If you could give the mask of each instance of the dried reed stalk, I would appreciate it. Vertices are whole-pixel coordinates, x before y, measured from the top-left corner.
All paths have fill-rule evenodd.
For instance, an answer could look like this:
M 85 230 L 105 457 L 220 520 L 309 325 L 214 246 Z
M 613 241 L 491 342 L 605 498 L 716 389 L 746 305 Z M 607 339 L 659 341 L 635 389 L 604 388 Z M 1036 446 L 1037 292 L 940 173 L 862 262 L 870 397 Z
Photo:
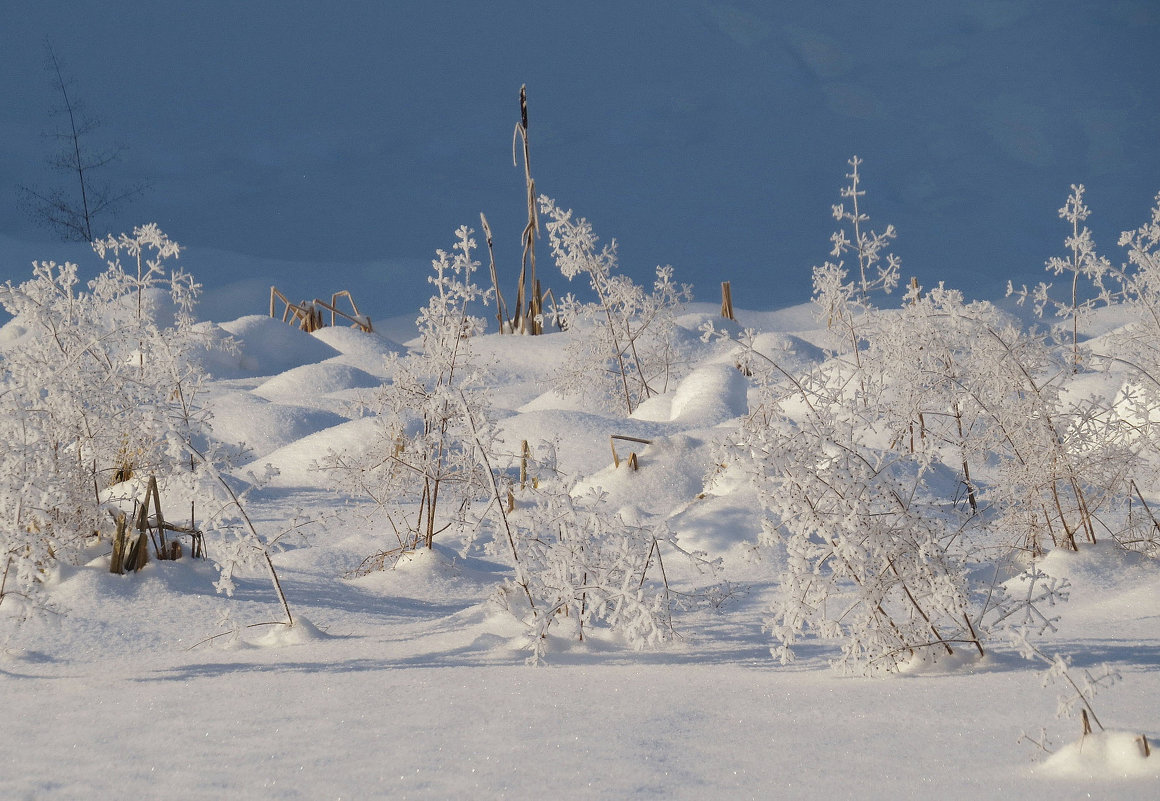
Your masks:
M 542 303 L 536 278 L 535 239 L 539 230 L 535 183 L 530 171 L 530 149 L 528 135 L 528 115 L 526 85 L 521 85 L 520 96 L 521 120 L 516 126 L 513 135 L 513 166 L 517 166 L 516 143 L 518 137 L 522 143 L 527 194 L 528 221 L 523 232 L 523 244 L 522 263 L 515 312 L 521 334 L 542 334 L 542 327 L 537 319 L 542 313 Z
M 497 314 L 498 330 L 501 334 L 505 332 L 505 322 L 507 318 L 507 310 L 499 284 L 493 246 L 493 236 L 486 216 L 481 211 L 480 215 L 482 228 L 484 233 L 489 255 L 490 267 L 490 275 L 495 294 Z
M 610 435 L 610 442 L 615 468 L 619 468 L 621 460 L 616 449 L 615 441 L 618 440 L 646 445 L 651 444 L 651 440 L 644 439 L 623 435 Z M 631 452 L 627 460 L 631 469 L 636 470 L 639 466 L 638 460 L 635 452 Z
M 125 566 L 125 556 L 127 537 L 127 532 L 126 517 L 123 512 L 116 517 L 116 529 L 113 538 L 113 548 L 110 561 L 110 573 L 117 574 L 123 574 Z

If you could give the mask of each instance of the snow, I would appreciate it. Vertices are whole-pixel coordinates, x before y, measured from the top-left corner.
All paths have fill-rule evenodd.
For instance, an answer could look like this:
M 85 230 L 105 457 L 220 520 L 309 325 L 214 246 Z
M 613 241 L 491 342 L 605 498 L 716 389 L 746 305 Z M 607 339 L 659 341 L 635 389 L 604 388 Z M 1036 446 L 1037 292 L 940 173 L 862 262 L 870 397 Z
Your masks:
M 761 522 L 753 490 L 717 466 L 715 445 L 747 410 L 747 382 L 718 344 L 702 343 L 685 378 L 629 418 L 586 408 L 544 390 L 543 381 L 563 354 L 565 338 L 485 335 L 472 343 L 499 388 L 494 395 L 506 448 L 553 443 L 560 467 L 583 476 L 576 492 L 598 487 L 632 521 L 666 520 L 681 546 L 719 560 L 734 591 L 718 608 L 697 608 L 676 618 L 677 639 L 659 650 L 639 652 L 597 630 L 580 644 L 563 624 L 551 634 L 548 667 L 528 668 L 526 630 L 492 599 L 511 571 L 476 544 L 449 532 L 429 551 L 403 556 L 392 569 L 364 573 L 359 566 L 393 537 L 340 493 L 314 464 L 328 452 L 355 449 L 373 430 L 355 403 L 386 375 L 387 358 L 403 349 L 391 340 L 339 327 L 306 334 L 278 321 L 255 315 L 208 325 L 237 339 L 238 354 L 219 357 L 212 392 L 215 436 L 249 444 L 255 474 L 271 464 L 279 473 L 247 502 L 255 524 L 271 539 L 306 517 L 317 523 L 286 538 L 274 561 L 297 622 L 289 629 L 263 575 L 242 575 L 231 598 L 214 593 L 211 561 L 150 562 L 138 575 L 107 573 L 108 540 L 92 544 L 86 564 L 63 567 L 48 586 L 53 612 L 12 630 L 0 656 L 0 700 L 7 728 L 0 742 L 0 798 L 242 797 L 247 798 L 862 798 L 1155 798 L 1160 769 L 1140 755 L 1139 736 L 1160 740 L 1159 571 L 1155 561 L 1102 543 L 1075 554 L 1053 550 L 1039 566 L 1072 585 L 1058 631 L 1045 639 L 1087 669 L 1108 661 L 1124 678 L 1096 701 L 1108 730 L 1079 739 L 1077 721 L 1055 722 L 1053 690 L 1042 687 L 1041 669 L 999 646 L 984 661 L 966 656 L 885 680 L 842 677 L 827 669 L 834 652 L 821 643 L 805 644 L 792 665 L 778 665 L 762 627 L 776 587 L 767 561 L 777 556 L 754 548 Z M 792 309 L 778 312 L 737 311 L 746 325 L 760 326 L 759 349 L 795 346 L 794 359 L 809 361 L 822 334 L 811 314 Z M 1042 726 L 1062 731 L 1065 743 L 1049 757 L 1018 739 Z M 651 441 L 617 443 L 621 456 L 637 451 L 640 470 L 613 466 L 609 438 L 613 433 Z M 678 321 L 690 336 L 711 313 L 696 307 Z
M 147 15 L 118 3 L 99 13 L 18 0 L 0 35 L 2 184 L 39 184 L 50 97 L 37 64 L 47 34 L 114 141 L 130 140 L 122 178 L 153 177 L 157 187 L 121 220 L 155 219 L 185 245 L 180 263 L 206 284 L 198 332 L 232 345 L 197 352 L 210 377 L 212 439 L 245 447 L 231 487 L 268 475 L 246 498 L 247 513 L 266 542 L 295 619 L 290 627 L 263 571 L 239 567 L 229 597 L 214 590 L 229 543 L 211 538 L 209 560 L 152 561 L 137 574 L 111 575 L 109 530 L 89 539 L 78 561 L 42 567 L 45 610 L 18 626 L 15 597 L 0 600 L 0 798 L 929 798 L 1157 798 L 1160 764 L 1143 747 L 1160 739 L 1160 571 L 1155 560 L 1102 540 L 1075 553 L 1054 549 L 1035 564 L 1071 594 L 1037 647 L 1066 656 L 1080 680 L 1110 670 L 1123 679 L 1093 701 L 1107 729 L 1081 736 L 1078 719 L 1058 717 L 1059 691 L 1015 643 L 994 642 L 983 659 L 965 646 L 933 665 L 917 659 L 883 680 L 832 672 L 835 642 L 811 638 L 785 666 L 772 656 L 769 617 L 786 551 L 762 546 L 762 500 L 720 449 L 759 396 L 730 343 L 700 338 L 707 322 L 795 372 L 822 363 L 831 334 L 808 303 L 809 267 L 827 258 L 830 215 L 852 152 L 861 154 L 874 228 L 896 223 L 905 275 L 995 298 L 1008 278 L 1035 283 L 1067 232 L 1054 213 L 1071 181 L 1088 183 L 1099 252 L 1112 253 L 1117 232 L 1140 224 L 1157 189 L 1157 9 L 1142 0 L 1086 7 L 1031 2 L 762 4 L 677 0 L 662 14 L 623 5 L 342 7 L 218 8 L 159 0 Z M 547 665 L 532 668 L 511 566 L 471 532 L 441 531 L 432 549 L 374 559 L 399 541 L 387 522 L 320 465 L 329 455 L 359 452 L 379 434 L 363 403 L 420 344 L 414 319 L 429 290 L 427 260 L 455 226 L 490 215 L 504 292 L 514 283 L 523 218 L 524 176 L 506 162 L 517 86 L 529 83 L 533 170 L 539 187 L 594 221 L 603 242 L 619 239 L 625 273 L 647 284 L 656 263 L 669 263 L 702 297 L 676 317 L 679 376 L 626 417 L 549 388 L 569 336 L 477 336 L 471 343 L 505 454 L 531 449 L 533 486 L 553 464 L 629 523 L 673 535 L 658 551 L 675 593 L 697 587 L 715 569 L 720 594 L 676 608 L 673 642 L 639 651 L 630 637 L 560 619 L 547 634 Z M 77 261 L 83 279 L 101 266 L 87 245 L 49 243 L 9 204 L 0 209 L 0 281 L 24 281 L 32 258 Z M 374 334 L 341 325 L 307 333 L 263 314 L 272 283 L 295 299 L 351 289 Z M 1117 414 L 1144 427 L 1158 421 L 1118 362 L 1098 359 L 1066 388 L 1069 398 L 1111 398 Z M 1121 306 L 1085 314 L 1079 341 L 1101 353 L 1131 320 Z M 212 513 L 165 487 L 167 520 L 193 526 Z M 36 333 L 18 319 L 0 327 L 0 359 Z M 712 299 L 720 280 L 732 280 L 737 321 L 721 320 Z M 129 512 L 141 477 L 97 493 Z M 560 295 L 574 287 L 552 273 L 541 241 L 541 278 Z M 943 467 L 923 480 L 955 489 L 960 478 Z M 673 546 L 704 557 L 692 564 L 675 557 Z
M 1040 771 L 1047 775 L 1063 778 L 1102 779 L 1122 779 L 1139 778 L 1160 779 L 1160 771 L 1155 762 L 1146 757 L 1144 739 L 1141 735 L 1120 731 L 1106 731 L 1087 735 L 1065 746 L 1046 760 Z M 1147 744 L 1148 757 L 1151 751 L 1151 744 Z

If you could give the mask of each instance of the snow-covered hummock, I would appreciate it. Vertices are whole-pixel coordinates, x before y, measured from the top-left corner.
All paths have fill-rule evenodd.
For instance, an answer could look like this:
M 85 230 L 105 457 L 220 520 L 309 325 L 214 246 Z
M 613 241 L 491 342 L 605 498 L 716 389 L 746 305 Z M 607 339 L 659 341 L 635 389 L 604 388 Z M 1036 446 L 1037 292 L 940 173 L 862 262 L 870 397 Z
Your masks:
M 1127 779 L 1143 779 L 1160 780 L 1160 761 L 1152 757 L 1152 743 L 1146 743 L 1144 735 L 1123 731 L 1110 730 L 1086 735 L 1064 746 L 1047 758 L 1038 770 L 1042 775 L 1064 779 L 1106 780 Z
M 264 576 L 240 577 L 231 599 L 215 594 L 210 562 L 152 562 L 136 576 L 107 573 L 108 540 L 92 544 L 89 563 L 63 569 L 49 581 L 54 612 L 31 621 L 7 640 L 0 655 L 0 798 L 139 798 L 665 798 L 901 799 L 1080 798 L 1155 799 L 1160 791 L 1155 760 L 1138 757 L 1134 737 L 1159 740 L 1160 573 L 1154 563 L 1105 546 L 1049 556 L 1041 566 L 1074 586 L 1054 643 L 1083 668 L 1110 661 L 1124 681 L 1098 698 L 1102 721 L 1116 729 L 1058 749 L 1051 758 L 1019 742 L 1021 732 L 1079 724 L 1055 722 L 1055 700 L 1038 667 L 1001 648 L 988 660 L 886 680 L 839 677 L 826 668 L 834 652 L 820 644 L 802 646 L 792 666 L 777 665 L 762 627 L 775 592 L 771 568 L 750 545 L 759 535 L 758 504 L 747 484 L 717 464 L 714 445 L 747 412 L 745 379 L 715 344 L 700 345 L 685 378 L 626 419 L 545 392 L 543 380 L 562 356 L 564 337 L 479 337 L 472 345 L 492 376 L 501 431 L 508 447 L 555 448 L 561 468 L 582 474 L 582 487 L 600 488 L 626 517 L 665 521 L 683 546 L 721 560 L 735 593 L 721 609 L 703 608 L 678 617 L 676 642 L 656 652 L 634 652 L 612 636 L 553 640 L 547 669 L 526 668 L 524 628 L 489 598 L 511 573 L 502 560 L 452 531 L 390 570 L 358 575 L 363 558 L 391 545 L 390 530 L 347 506 L 313 465 L 324 453 L 356 447 L 369 433 L 356 402 L 399 345 L 338 327 L 310 335 L 263 317 L 246 317 L 218 326 L 238 340 L 239 350 L 211 363 L 216 435 L 249 442 L 254 473 L 270 463 L 281 472 L 249 500 L 249 513 L 263 535 L 276 536 L 305 517 L 322 521 L 273 557 L 298 624 L 288 630 Z M 807 315 L 737 312 L 770 343 L 798 342 L 797 359 L 818 336 Z M 609 439 L 615 433 L 652 441 L 638 447 L 639 471 L 613 467 Z M 175 504 L 168 517 L 181 524 L 189 507 Z M 692 329 L 713 310 L 694 306 Z

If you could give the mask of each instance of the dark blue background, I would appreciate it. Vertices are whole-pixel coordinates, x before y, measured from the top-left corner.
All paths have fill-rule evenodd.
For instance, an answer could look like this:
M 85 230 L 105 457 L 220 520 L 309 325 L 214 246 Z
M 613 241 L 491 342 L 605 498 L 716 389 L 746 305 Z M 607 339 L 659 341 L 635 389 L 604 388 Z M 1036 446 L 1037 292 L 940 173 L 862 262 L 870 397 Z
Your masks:
M 861 155 L 873 227 L 895 224 L 904 274 L 958 286 L 974 297 L 1000 296 L 1007 279 L 1040 280 L 1044 259 L 1062 250 L 1067 228 L 1056 216 L 1072 182 L 1086 183 L 1098 247 L 1118 261 L 1117 232 L 1143 223 L 1160 187 L 1160 9 L 1155 2 L 743 2 L 587 3 L 175 2 L 50 3 L 8 0 L 0 13 L 0 234 L 29 243 L 46 259 L 66 252 L 15 209 L 17 183 L 47 184 L 49 109 L 57 101 L 42 59 L 47 35 L 85 103 L 103 122 L 93 146 L 121 142 L 127 151 L 110 180 L 150 179 L 154 188 L 114 222 L 117 230 L 151 220 L 190 249 L 186 265 L 213 291 L 247 279 L 249 283 L 211 294 L 227 314 L 262 310 L 264 286 L 275 281 L 296 297 L 349 288 L 376 314 L 409 314 L 426 294 L 426 264 L 436 248 L 451 246 L 453 228 L 488 213 L 502 269 L 514 284 L 524 212 L 522 171 L 510 163 L 520 84 L 529 85 L 532 167 L 539 189 L 592 220 L 600 236 L 620 241 L 623 269 L 645 282 L 657 263 L 668 263 L 708 301 L 716 298 L 718 281 L 732 279 L 737 306 L 769 308 L 808 300 L 810 268 L 827 257 L 831 217 L 851 154 Z M 0 267 L 0 279 L 23 279 L 28 265 L 14 256 Z M 266 263 L 228 258 L 214 250 L 267 257 Z

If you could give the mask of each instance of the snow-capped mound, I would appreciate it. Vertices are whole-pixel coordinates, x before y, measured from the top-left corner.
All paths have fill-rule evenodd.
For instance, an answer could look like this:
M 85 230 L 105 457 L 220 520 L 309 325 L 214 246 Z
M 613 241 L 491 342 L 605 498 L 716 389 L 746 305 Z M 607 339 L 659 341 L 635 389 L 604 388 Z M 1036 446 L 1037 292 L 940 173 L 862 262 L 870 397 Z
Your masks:
M 1108 779 L 1140 777 L 1160 778 L 1160 756 L 1145 756 L 1145 745 L 1142 735 L 1123 731 L 1109 730 L 1087 735 L 1076 741 L 1064 746 L 1054 753 L 1038 768 L 1037 772 L 1061 778 Z M 1153 750 L 1149 741 L 1148 750 Z
M 578 495 L 594 487 L 607 494 L 609 504 L 614 507 L 632 507 L 663 519 L 674 511 L 682 508 L 702 492 L 706 475 L 712 463 L 712 443 L 704 439 L 683 434 L 654 438 L 650 444 L 622 441 L 617 443 L 617 451 L 621 461 L 618 467 L 610 463 L 603 469 L 579 482 L 575 490 Z M 627 462 L 632 452 L 637 454 L 638 469 L 631 469 Z
M 253 394 L 270 399 L 281 399 L 330 394 L 352 389 L 365 389 L 380 386 L 381 380 L 363 370 L 332 358 L 322 363 L 303 365 L 289 370 L 267 380 L 253 390 Z
M 701 428 L 708 428 L 746 414 L 748 382 L 739 370 L 727 364 L 708 364 L 695 370 L 681 382 L 674 394 L 671 404 L 670 417 L 672 421 Z
M 219 395 L 214 401 L 213 431 L 216 438 L 226 442 L 244 444 L 250 447 L 255 458 L 260 457 L 315 433 L 345 422 L 345 418 L 332 412 L 291 404 L 276 403 L 250 393 L 239 392 Z
M 307 643 L 327 639 L 328 635 L 317 628 L 311 621 L 304 617 L 298 615 L 292 626 L 277 624 L 270 627 L 268 631 L 254 642 L 256 646 L 266 648 L 277 648 Z
M 500 434 L 508 453 L 518 453 L 522 441 L 527 440 L 538 458 L 543 449 L 542 443 L 552 443 L 561 470 L 567 473 L 587 474 L 611 464 L 612 460 L 609 437 L 614 434 L 650 439 L 663 435 L 665 429 L 662 425 L 631 419 L 610 417 L 569 409 L 544 409 L 536 411 L 527 411 L 502 420 L 499 425 Z
M 376 375 L 381 374 L 382 368 L 391 355 L 407 353 L 405 347 L 377 331 L 367 333 L 351 327 L 333 326 L 320 329 L 312 332 L 312 336 L 341 353 L 340 360 Z
M 1107 593 L 1133 589 L 1160 581 L 1160 563 L 1143 555 L 1125 550 L 1110 540 L 1093 544 L 1082 543 L 1078 552 L 1056 547 L 1040 561 L 1039 566 L 1043 572 L 1055 578 L 1067 579 L 1075 587 L 1082 587 L 1086 594 L 1089 590 L 1093 597 L 1103 596 Z
M 364 418 L 344 423 L 310 435 L 270 453 L 246 466 L 258 473 L 267 465 L 273 466 L 280 473 L 270 481 L 272 486 L 283 487 L 300 487 L 329 488 L 333 482 L 327 472 L 317 469 L 317 463 L 333 451 L 339 453 L 362 451 L 373 438 L 375 419 Z
M 579 394 L 561 395 L 552 389 L 542 393 L 518 408 L 519 413 L 551 410 L 572 411 L 587 411 L 592 409 L 592 403 L 583 399 Z
M 236 353 L 215 352 L 207 355 L 204 364 L 216 378 L 234 378 L 276 375 L 292 368 L 329 359 L 339 354 L 336 349 L 305 332 L 265 315 L 250 315 L 211 328 L 219 328 L 237 340 L 238 349 Z
M 0 326 L 0 351 L 16 346 L 28 335 L 29 331 L 27 327 L 20 318 L 16 318 L 10 320 L 2 326 Z

